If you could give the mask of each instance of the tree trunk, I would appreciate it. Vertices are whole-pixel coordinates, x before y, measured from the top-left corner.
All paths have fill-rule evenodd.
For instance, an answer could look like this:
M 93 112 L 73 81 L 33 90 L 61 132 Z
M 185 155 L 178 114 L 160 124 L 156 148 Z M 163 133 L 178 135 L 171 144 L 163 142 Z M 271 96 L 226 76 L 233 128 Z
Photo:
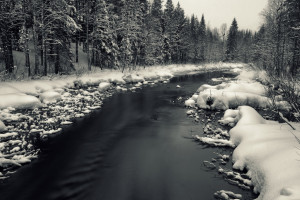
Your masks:
M 298 68 L 300 63 L 299 62 L 299 47 L 297 47 L 298 41 L 297 37 L 296 39 L 295 37 L 294 42 L 293 55 L 291 68 L 290 71 L 292 75 L 292 76 L 296 76 L 297 74 L 297 68 Z
M 5 65 L 6 66 L 5 68 L 7 73 L 12 73 L 14 68 L 13 54 L 12 47 L 12 40 L 10 32 L 2 32 L 1 38 L 2 42 L 3 51 L 4 55 Z
M 44 72 L 43 73 L 44 76 L 47 76 L 47 54 L 46 47 L 47 49 L 46 44 L 44 37 L 43 35 L 42 44 L 42 50 L 43 48 L 42 52 L 43 50 L 42 54 L 43 62 L 42 60 L 43 68 Z
M 55 74 L 58 74 L 60 71 L 60 58 L 59 45 L 56 45 L 56 49 L 55 64 Z
M 90 3 L 89 5 L 89 0 L 87 0 L 86 11 L 86 40 L 87 50 L 86 48 L 87 54 L 88 66 L 88 70 L 91 71 L 90 55 L 89 46 L 89 7 Z
M 43 74 L 45 76 L 47 76 L 47 47 L 46 43 L 45 22 L 45 10 L 44 5 L 43 3 L 42 14 L 42 26 L 43 24 L 42 31 L 42 53 L 41 57 L 42 55 L 42 59 L 43 71 L 44 69 Z
M 35 7 L 33 10 L 33 40 L 35 56 L 35 62 L 34 73 L 35 75 L 39 74 L 39 67 L 40 63 L 39 60 L 39 56 L 38 52 L 39 52 L 38 44 L 37 29 L 37 25 L 36 16 Z
M 75 62 L 77 63 L 79 62 L 78 55 L 79 41 L 79 33 L 80 35 L 79 31 L 76 32 L 76 36 L 75 40 L 76 38 L 75 55 Z M 78 12 L 79 9 L 79 4 L 78 0 L 75 0 L 75 7 Z M 78 18 L 78 15 L 76 14 L 77 17 L 75 18 Z M 76 21 L 77 23 L 79 22 L 77 21 Z
M 31 72 L 30 59 L 29 52 L 29 48 L 28 39 L 29 41 L 28 34 L 28 30 L 25 26 L 25 35 L 26 35 L 24 47 L 25 47 L 24 54 L 25 52 L 25 65 L 27 69 L 28 73 L 28 76 L 31 76 Z
M 79 43 L 78 39 L 79 41 L 78 33 L 76 33 L 76 41 L 75 54 L 75 62 L 78 63 L 78 52 Z

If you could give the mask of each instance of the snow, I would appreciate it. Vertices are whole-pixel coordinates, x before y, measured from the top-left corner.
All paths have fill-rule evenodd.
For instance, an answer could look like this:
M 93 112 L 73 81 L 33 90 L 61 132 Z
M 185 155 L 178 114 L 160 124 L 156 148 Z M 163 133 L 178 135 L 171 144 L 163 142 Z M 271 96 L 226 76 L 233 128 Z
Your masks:
M 259 194 L 257 200 L 285 200 L 300 199 L 300 175 L 299 171 L 300 167 L 300 123 L 290 123 L 297 130 L 293 130 L 290 125 L 264 119 L 254 108 L 273 108 L 272 101 L 267 96 L 267 91 L 263 83 L 268 82 L 268 77 L 264 71 L 256 71 L 236 68 L 235 72 L 239 74 L 235 80 L 223 79 L 224 78 L 212 80 L 220 83 L 216 85 L 202 85 L 192 97 L 185 102 L 186 106 L 194 105 L 199 108 L 225 110 L 224 117 L 217 122 L 223 125 L 227 125 L 233 127 L 228 133 L 221 130 L 213 129 L 208 123 L 204 128 L 205 137 L 196 135 L 195 139 L 200 142 L 212 146 L 231 147 L 235 148 L 232 156 L 233 166 L 234 170 L 247 171 L 247 174 L 243 176 L 237 172 L 229 171 L 219 168 L 219 172 L 229 182 L 242 188 L 249 189 L 253 186 L 255 192 Z M 278 108 L 284 110 L 289 111 L 290 107 L 287 102 L 283 101 L 281 96 L 275 96 L 275 103 Z M 217 191 L 215 197 L 222 199 L 234 199 L 230 192 L 222 191 Z M 187 112 L 192 115 L 191 111 Z
M 248 105 L 257 108 L 273 108 L 272 100 L 266 96 L 267 91 L 265 86 L 261 83 L 256 81 L 259 80 L 262 82 L 266 80 L 265 72 L 244 70 L 239 71 L 239 75 L 235 81 L 225 82 L 214 86 L 206 84 L 201 86 L 197 91 L 195 95 L 199 95 L 198 96 L 196 103 L 199 108 L 207 109 L 226 110 L 230 108 L 236 108 L 241 105 Z M 287 102 L 281 101 L 281 97 L 276 97 L 276 105 L 279 109 L 284 110 L 289 110 L 290 107 Z
M 55 91 L 48 91 L 41 93 L 39 97 L 42 102 L 47 104 L 48 103 L 54 103 L 61 99 L 61 94 Z
M 98 88 L 99 92 L 105 91 L 108 90 L 111 85 L 111 84 L 107 82 L 103 82 L 101 83 L 100 83 Z
M 18 109 L 31 109 L 36 108 L 41 106 L 41 103 L 39 99 L 33 96 L 28 95 L 21 93 L 18 93 L 14 94 L 4 94 L 0 95 L 0 109 L 4 109 L 8 107 L 12 107 Z
M 10 133 L 0 134 L 0 139 L 5 139 L 9 137 L 17 136 L 19 134 L 15 132 L 8 132 Z
M 130 75 L 125 75 L 122 77 L 126 83 L 134 83 L 143 82 L 145 81 L 144 78 L 136 74 L 128 74 Z
M 242 199 L 242 195 L 240 194 L 236 194 L 230 191 L 222 190 L 218 191 L 213 195 L 216 197 L 216 198 L 224 200 L 228 200 L 235 199 L 235 200 Z
M 235 114 L 224 116 L 224 120 L 229 117 L 235 118 L 236 123 L 235 127 L 230 130 L 230 141 L 238 147 L 234 151 L 233 156 L 234 168 L 240 170 L 248 169 L 248 174 L 254 186 L 254 191 L 260 193 L 258 200 L 277 200 L 300 199 L 300 175 L 299 170 L 300 166 L 299 157 L 299 150 L 296 148 L 300 145 L 294 137 L 300 137 L 300 124 L 293 123 L 297 130 L 292 130 L 292 128 L 286 124 L 281 124 L 277 122 L 266 120 L 262 117 L 252 108 L 248 106 L 240 106 L 235 112 L 231 111 L 230 112 Z
M 197 135 L 195 137 L 196 141 L 197 140 L 206 144 L 207 144 L 218 147 L 235 147 L 234 143 L 232 143 L 232 142 L 225 139 L 220 138 L 216 137 L 201 137 Z
M 15 81 L 1 83 L 0 90 L 0 109 L 3 109 L 7 107 L 13 107 L 17 109 L 33 109 L 42 105 L 37 96 L 41 97 L 42 102 L 47 103 L 55 102 L 60 99 L 59 95 L 53 92 L 56 92 L 64 96 L 64 89 L 76 86 L 92 86 L 99 85 L 99 90 L 102 90 L 100 86 L 103 81 L 105 84 L 112 83 L 122 85 L 126 83 L 144 83 L 145 81 L 168 82 L 169 79 L 176 75 L 186 74 L 214 70 L 232 70 L 241 68 L 245 66 L 245 64 L 233 63 L 223 63 L 214 63 L 203 65 L 179 65 L 159 66 L 155 66 L 144 68 L 139 68 L 135 71 L 126 71 L 123 73 L 117 70 L 96 70 L 86 74 L 80 75 L 63 76 L 59 77 L 53 77 L 49 80 L 34 80 L 17 82 Z
M 185 106 L 190 107 L 195 107 L 195 101 L 193 99 L 189 99 L 185 101 Z

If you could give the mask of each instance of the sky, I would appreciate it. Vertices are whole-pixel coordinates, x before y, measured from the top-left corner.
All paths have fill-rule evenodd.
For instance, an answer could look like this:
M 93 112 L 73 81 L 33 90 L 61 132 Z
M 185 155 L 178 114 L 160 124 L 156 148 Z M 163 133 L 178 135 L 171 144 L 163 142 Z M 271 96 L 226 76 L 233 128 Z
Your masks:
M 228 24 L 227 25 L 228 30 L 230 26 L 234 17 L 236 17 L 239 29 L 249 29 L 253 31 L 257 31 L 262 23 L 262 18 L 260 14 L 267 4 L 267 0 L 173 0 L 174 6 L 179 2 L 181 6 L 184 10 L 186 15 L 190 16 L 194 13 L 200 20 L 203 13 L 207 24 L 212 28 L 219 28 L 224 23 Z M 163 1 L 166 2 L 166 0 Z

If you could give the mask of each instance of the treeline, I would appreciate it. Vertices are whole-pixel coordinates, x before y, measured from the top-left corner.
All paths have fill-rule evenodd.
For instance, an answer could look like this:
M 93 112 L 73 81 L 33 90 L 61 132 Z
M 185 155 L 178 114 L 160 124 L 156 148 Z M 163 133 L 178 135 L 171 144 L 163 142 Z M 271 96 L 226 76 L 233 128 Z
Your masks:
M 19 51 L 24 53 L 25 63 L 21 63 L 27 68 L 28 76 L 40 74 L 45 75 L 50 72 L 59 73 L 67 73 L 75 69 L 73 65 L 79 61 L 79 48 L 82 48 L 88 59 L 86 64 L 90 70 L 92 65 L 102 68 L 134 68 L 138 65 L 145 66 L 157 64 L 184 63 L 195 63 L 239 59 L 237 47 L 247 48 L 243 38 L 251 32 L 238 32 L 235 19 L 228 37 L 226 25 L 224 25 L 219 29 L 212 29 L 206 26 L 204 15 L 200 20 L 194 15 L 190 18 L 186 16 L 179 3 L 174 7 L 172 0 L 167 0 L 164 10 L 161 0 L 154 0 L 152 4 L 145 0 L 1 0 L 0 5 L 0 58 L 3 62 L 6 73 L 12 73 L 14 69 L 14 56 L 13 51 Z M 29 58 L 34 54 L 34 59 Z M 246 50 L 243 56 L 247 55 Z
M 253 62 L 275 75 L 288 75 L 297 76 L 300 65 L 300 0 L 269 0 L 267 8 L 263 11 L 264 23 L 256 34 L 253 43 Z

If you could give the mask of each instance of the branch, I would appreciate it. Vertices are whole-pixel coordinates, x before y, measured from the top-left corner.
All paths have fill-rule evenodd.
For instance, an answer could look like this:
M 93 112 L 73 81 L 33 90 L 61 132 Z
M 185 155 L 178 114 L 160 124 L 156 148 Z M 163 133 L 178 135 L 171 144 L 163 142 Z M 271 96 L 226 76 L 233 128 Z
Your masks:
M 285 122 L 286 123 L 294 130 L 295 130 L 297 129 L 293 127 L 290 123 L 283 115 L 280 111 L 279 114 L 279 115 Z

